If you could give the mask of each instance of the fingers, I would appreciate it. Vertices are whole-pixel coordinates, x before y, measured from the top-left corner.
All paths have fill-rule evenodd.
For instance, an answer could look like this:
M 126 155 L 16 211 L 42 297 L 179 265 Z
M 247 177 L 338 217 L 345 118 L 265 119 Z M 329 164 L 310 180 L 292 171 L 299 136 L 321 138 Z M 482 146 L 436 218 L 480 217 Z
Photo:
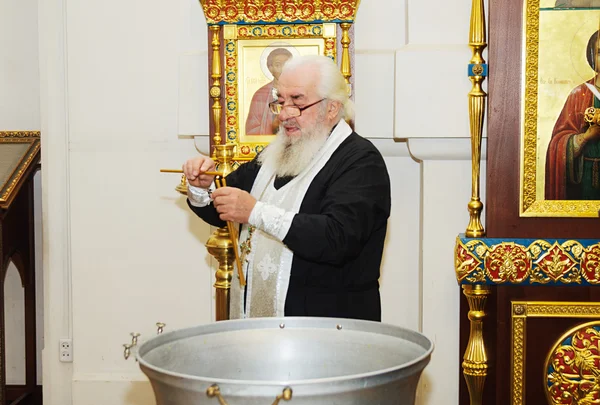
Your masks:
M 219 188 L 218 188 L 212 192 L 212 196 L 213 200 L 221 198 L 227 196 L 231 195 L 235 192 L 235 188 L 231 187 L 221 187 Z
M 215 164 L 209 157 L 204 156 L 200 156 L 187 160 L 182 166 L 183 172 L 189 183 L 195 186 L 208 187 L 212 181 L 213 176 L 203 175 L 206 171 L 214 170 Z

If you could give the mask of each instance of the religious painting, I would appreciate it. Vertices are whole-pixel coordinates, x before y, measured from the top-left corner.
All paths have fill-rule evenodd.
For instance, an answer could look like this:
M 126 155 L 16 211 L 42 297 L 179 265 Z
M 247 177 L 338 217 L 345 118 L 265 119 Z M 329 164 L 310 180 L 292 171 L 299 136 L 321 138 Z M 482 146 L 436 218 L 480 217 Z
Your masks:
M 228 143 L 236 144 L 235 160 L 242 161 L 251 159 L 258 153 L 273 139 L 279 127 L 276 115 L 270 109 L 269 104 L 276 100 L 276 89 L 277 81 L 285 63 L 292 58 L 303 55 L 324 55 L 336 60 L 336 24 L 293 24 L 288 25 L 225 25 L 224 30 L 226 116 L 225 117 L 225 131 Z
M 600 97 L 598 73 L 600 67 L 598 61 L 598 31 L 600 24 L 600 0 L 525 0 L 523 78 L 524 94 L 522 107 L 523 125 L 521 148 L 521 191 L 520 216 L 543 217 L 598 217 L 600 208 Z

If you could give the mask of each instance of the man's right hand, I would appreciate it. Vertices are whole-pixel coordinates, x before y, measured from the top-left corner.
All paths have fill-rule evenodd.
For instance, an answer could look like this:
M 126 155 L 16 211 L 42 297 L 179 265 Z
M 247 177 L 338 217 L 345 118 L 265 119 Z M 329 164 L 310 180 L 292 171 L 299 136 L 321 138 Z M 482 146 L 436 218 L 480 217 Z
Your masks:
M 196 187 L 207 188 L 213 183 L 214 175 L 206 175 L 205 172 L 210 171 L 215 171 L 215 162 L 210 158 L 206 156 L 200 156 L 188 160 L 183 164 L 182 168 L 189 184 Z

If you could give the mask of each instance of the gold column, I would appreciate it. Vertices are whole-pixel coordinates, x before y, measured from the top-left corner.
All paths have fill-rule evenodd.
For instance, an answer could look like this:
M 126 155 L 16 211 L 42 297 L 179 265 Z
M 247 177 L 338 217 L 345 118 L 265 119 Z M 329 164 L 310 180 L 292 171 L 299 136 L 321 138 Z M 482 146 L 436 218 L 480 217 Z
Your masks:
M 213 81 L 210 90 L 210 95 L 213 101 L 212 114 L 214 129 L 214 135 L 213 140 L 214 144 L 213 157 L 216 161 L 217 169 L 224 177 L 233 171 L 232 162 L 234 144 L 222 144 L 221 129 L 221 85 L 220 80 L 222 76 L 220 52 L 220 38 L 221 26 L 213 25 L 209 27 L 212 34 L 212 62 L 211 77 Z M 207 251 L 218 260 L 219 266 L 215 274 L 215 283 L 216 321 L 229 319 L 229 293 L 231 285 L 234 263 L 234 256 L 233 245 L 227 227 L 216 230 L 206 243 Z
M 469 45 L 473 53 L 471 61 L 470 78 L 472 82 L 472 89 L 468 95 L 469 103 L 469 109 L 472 163 L 472 195 L 468 207 L 470 215 L 470 220 L 465 233 L 467 237 L 485 237 L 485 231 L 480 219 L 484 204 L 480 200 L 480 174 L 481 146 L 487 94 L 482 90 L 482 84 L 485 79 L 485 62 L 482 53 L 487 45 L 486 40 L 485 13 L 483 0 L 473 0 L 471 13 Z
M 214 133 L 213 142 L 214 140 L 214 145 L 220 145 L 222 140 L 221 135 L 221 104 L 220 100 L 221 94 L 221 89 L 220 78 L 222 77 L 220 55 L 220 38 L 219 38 L 221 29 L 219 25 L 213 25 L 209 27 L 212 32 L 212 41 L 211 43 L 213 52 L 212 55 L 212 62 L 211 77 L 213 81 L 210 91 L 210 95 L 213 100 L 213 105 L 212 109 L 213 113 Z
M 234 263 L 234 254 L 231 242 L 227 228 L 219 228 L 210 237 L 206 244 L 207 249 L 210 254 L 215 257 L 219 264 L 219 266 L 215 274 L 216 278 L 215 286 L 216 320 L 219 321 L 229 319 L 229 293 L 231 285 Z
M 463 292 L 468 301 L 469 309 L 468 317 L 470 321 L 470 334 L 469 339 L 462 363 L 463 372 L 469 392 L 470 400 L 470 405 L 481 405 L 485 380 L 487 375 L 488 363 L 483 336 L 483 319 L 486 315 L 484 310 L 487 298 L 491 293 L 490 287 L 483 285 L 462 285 Z
M 341 68 L 341 72 L 345 79 L 347 84 L 351 84 L 349 79 L 352 75 L 351 70 L 349 46 L 351 42 L 349 35 L 349 30 L 353 24 L 350 23 L 341 23 L 340 26 L 342 30 L 342 35 L 341 42 L 343 49 L 342 48 Z

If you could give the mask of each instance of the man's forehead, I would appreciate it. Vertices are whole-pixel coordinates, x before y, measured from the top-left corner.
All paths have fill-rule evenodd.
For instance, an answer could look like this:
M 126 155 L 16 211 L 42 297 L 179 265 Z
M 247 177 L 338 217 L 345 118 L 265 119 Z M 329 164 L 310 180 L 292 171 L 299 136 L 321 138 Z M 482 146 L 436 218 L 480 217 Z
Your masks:
M 316 90 L 316 80 L 314 76 L 305 74 L 299 69 L 291 72 L 284 72 L 281 76 L 277 88 L 278 93 L 282 94 L 282 95 L 294 93 L 301 95 L 307 95 Z

